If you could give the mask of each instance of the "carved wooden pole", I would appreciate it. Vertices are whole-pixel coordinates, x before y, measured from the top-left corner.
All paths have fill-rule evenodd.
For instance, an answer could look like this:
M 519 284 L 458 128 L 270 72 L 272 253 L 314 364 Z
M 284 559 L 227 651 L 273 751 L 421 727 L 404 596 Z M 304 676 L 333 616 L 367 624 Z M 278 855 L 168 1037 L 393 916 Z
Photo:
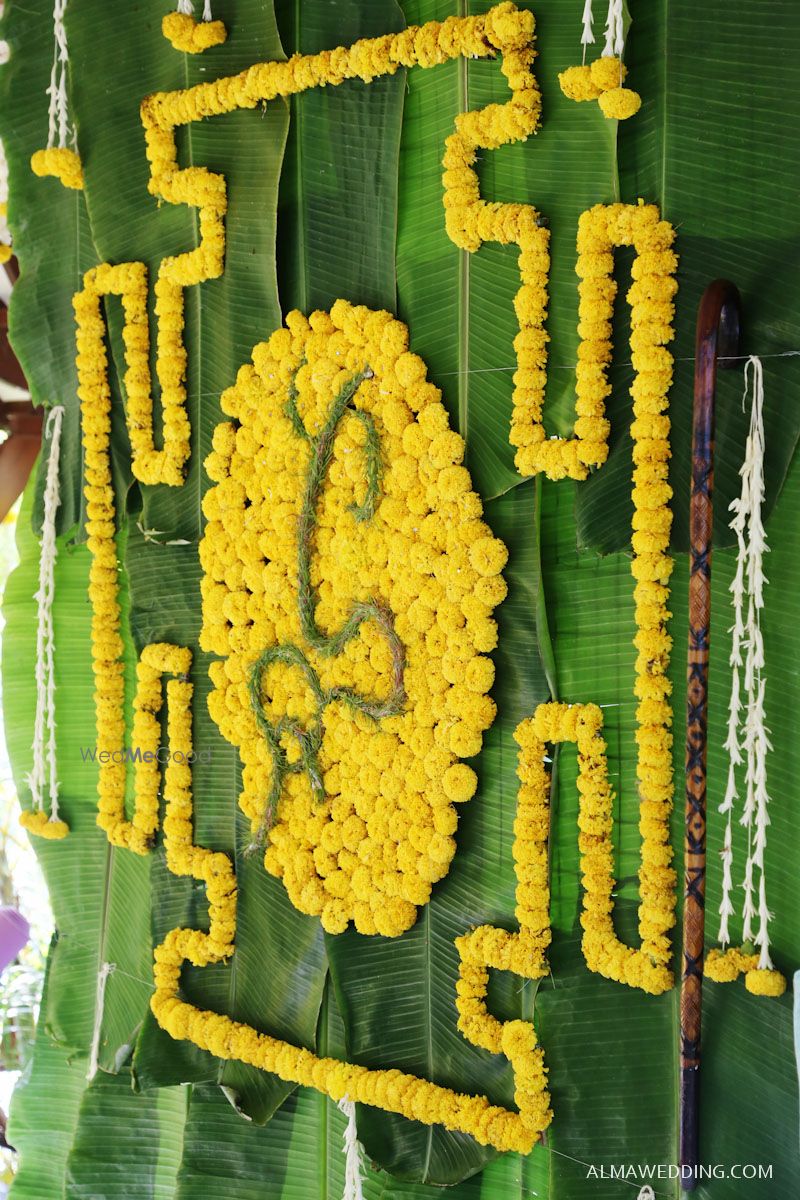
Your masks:
M 680 1007 L 681 1028 L 680 1159 L 683 1190 L 692 1190 L 696 1184 L 695 1170 L 699 1161 L 699 1083 L 706 854 L 707 691 L 710 636 L 714 415 L 717 364 L 720 359 L 738 354 L 740 301 L 736 286 L 725 280 L 715 280 L 706 290 L 699 305 L 696 338 L 690 522 L 689 628 L 688 633 L 685 838 L 685 877 L 682 972 Z M 719 366 L 735 365 L 724 361 Z

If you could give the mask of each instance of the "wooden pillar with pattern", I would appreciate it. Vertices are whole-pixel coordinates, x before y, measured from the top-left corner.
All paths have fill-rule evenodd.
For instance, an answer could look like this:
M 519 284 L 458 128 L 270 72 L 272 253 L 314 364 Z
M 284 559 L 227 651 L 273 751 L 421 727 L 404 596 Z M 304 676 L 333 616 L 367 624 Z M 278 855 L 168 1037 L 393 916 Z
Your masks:
M 734 366 L 734 362 L 720 361 L 738 353 L 740 301 L 736 287 L 726 280 L 716 280 L 705 291 L 698 310 L 695 364 L 690 529 L 689 627 L 688 632 L 685 842 L 685 874 L 680 1030 L 680 1161 L 683 1190 L 690 1190 L 696 1185 L 695 1169 L 699 1161 L 699 1088 L 706 854 L 707 695 L 710 642 L 714 419 L 717 366 Z

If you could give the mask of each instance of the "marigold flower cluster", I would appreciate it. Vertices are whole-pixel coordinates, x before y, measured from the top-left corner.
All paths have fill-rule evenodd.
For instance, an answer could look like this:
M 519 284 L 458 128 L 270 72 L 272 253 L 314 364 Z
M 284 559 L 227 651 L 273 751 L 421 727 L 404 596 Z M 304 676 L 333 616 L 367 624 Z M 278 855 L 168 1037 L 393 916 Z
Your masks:
M 545 769 L 541 741 L 533 733 L 533 722 L 527 719 L 518 726 L 514 736 L 520 747 L 517 771 L 520 783 L 514 829 L 513 853 L 517 878 L 516 917 L 520 927 L 518 934 L 490 926 L 480 926 L 455 941 L 460 955 L 460 970 L 456 990 L 458 1027 L 468 1041 L 493 1053 L 504 1053 L 512 1063 L 515 1081 L 515 1098 L 522 1122 L 537 1136 L 552 1122 L 544 1057 L 532 1023 L 523 1021 L 501 1022 L 488 1011 L 486 1002 L 490 969 L 511 971 L 524 978 L 537 979 L 547 974 L 546 950 L 551 940 L 549 905 L 550 901 L 547 846 L 549 833 L 549 777 Z
M 741 974 L 745 974 L 745 987 L 751 994 L 772 997 L 780 997 L 786 991 L 787 981 L 783 974 L 776 969 L 759 968 L 759 954 L 747 954 L 743 949 L 731 947 L 726 950 L 712 949 L 706 958 L 704 972 L 707 977 L 717 983 L 734 982 Z
M 76 151 L 67 147 L 50 147 L 33 152 L 31 159 L 31 168 L 36 175 L 40 177 L 52 176 L 60 180 L 63 186 L 80 191 L 84 188 L 84 180 L 81 159 Z
M 429 1124 L 437 1124 L 472 1135 L 477 1141 L 503 1151 L 530 1152 L 536 1135 L 526 1116 L 491 1104 L 484 1096 L 467 1096 L 395 1069 L 375 1070 L 329 1058 L 320 1058 L 309 1050 L 292 1045 L 225 1016 L 194 1007 L 180 998 L 180 974 L 186 960 L 200 967 L 228 959 L 233 952 L 236 927 L 236 882 L 229 856 L 194 845 L 191 777 L 192 731 L 191 715 L 192 685 L 187 680 L 171 679 L 167 684 L 167 732 L 171 755 L 165 774 L 164 841 L 168 868 L 177 875 L 188 875 L 205 884 L 209 905 L 209 931 L 175 928 L 154 951 L 154 992 L 150 1005 L 159 1024 L 175 1039 L 188 1040 L 222 1059 L 236 1059 L 300 1085 L 312 1087 L 338 1101 L 344 1097 Z M 538 1058 L 532 1026 L 518 1020 L 504 1026 L 502 1048 L 519 1074 L 517 1096 L 521 1109 L 527 1102 L 528 1077 L 523 1068 Z M 188 652 L 175 646 L 147 647 L 153 670 L 169 671 L 186 665 Z M 156 702 L 154 691 L 146 697 L 151 710 Z
M 455 849 L 456 804 L 470 799 L 476 788 L 475 773 L 459 760 L 477 755 L 496 710 L 490 696 L 497 631 L 491 613 L 504 597 L 506 550 L 481 519 L 482 506 L 463 464 L 464 447 L 420 358 L 408 351 L 408 330 L 388 314 L 336 301 L 330 315 L 291 313 L 221 399 L 230 421 L 217 426 L 206 468 L 215 484 L 203 498 L 207 523 L 201 547 L 204 649 L 227 657 L 211 666 L 210 710 L 224 736 L 240 748 L 244 771 L 241 805 L 257 834 L 269 827 L 265 867 L 283 880 L 293 904 L 339 933 L 353 920 L 360 932 L 394 936 L 411 926 L 433 883 L 446 874 Z
M 50 840 L 59 840 L 65 838 L 69 832 L 69 827 L 67 823 L 59 818 L 53 819 L 50 814 L 42 809 L 29 809 L 22 812 L 20 816 L 20 825 L 31 834 Z
M 190 14 L 174 11 L 165 15 L 162 20 L 162 34 L 176 50 L 186 53 L 199 54 L 211 47 L 224 43 L 227 37 L 227 31 L 223 22 L 218 20 L 210 21 L 199 21 Z
M 567 98 L 580 102 L 597 100 L 600 108 L 606 118 L 624 120 L 636 114 L 641 106 L 641 98 L 637 92 L 622 86 L 628 70 L 617 57 L 603 56 L 590 63 L 571 67 L 559 74 L 559 82 L 562 92 Z

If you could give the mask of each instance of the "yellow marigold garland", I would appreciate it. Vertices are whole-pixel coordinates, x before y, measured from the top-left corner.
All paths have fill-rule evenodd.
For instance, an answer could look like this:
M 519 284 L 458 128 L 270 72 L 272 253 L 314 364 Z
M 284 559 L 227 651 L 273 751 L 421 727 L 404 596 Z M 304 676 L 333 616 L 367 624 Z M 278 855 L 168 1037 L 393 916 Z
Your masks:
M 498 1150 L 528 1153 L 536 1140 L 536 1121 L 530 1118 L 539 1100 L 535 1080 L 529 1077 L 528 1066 L 541 1060 L 531 1025 L 521 1021 L 508 1022 L 503 1029 L 502 1049 L 514 1065 L 520 1114 L 491 1104 L 485 1097 L 464 1095 L 395 1069 L 376 1070 L 316 1055 L 228 1017 L 195 1007 L 180 998 L 180 974 L 185 961 L 200 966 L 224 961 L 233 954 L 236 925 L 236 882 L 229 856 L 194 845 L 190 759 L 192 754 L 191 712 L 192 684 L 184 680 L 170 680 L 167 685 L 168 737 L 171 762 L 166 769 L 164 835 L 167 867 L 176 874 L 187 875 L 204 883 L 209 903 L 209 932 L 180 928 L 172 930 L 154 952 L 154 992 L 150 1005 L 159 1024 L 175 1039 L 187 1040 L 221 1058 L 235 1059 L 278 1075 L 281 1079 L 319 1090 L 337 1101 L 344 1097 L 429 1124 L 437 1124 L 471 1135 L 482 1144 L 495 1146 Z M 172 647 L 152 648 L 153 669 L 172 670 L 172 653 L 189 653 Z
M 635 115 L 641 106 L 641 98 L 638 93 L 622 86 L 628 70 L 616 56 L 603 56 L 589 64 L 585 64 L 568 68 L 559 74 L 559 84 L 562 92 L 569 99 L 580 102 L 596 100 L 605 117 L 623 120 Z
M 201 546 L 204 649 L 227 657 L 211 667 L 210 711 L 225 737 L 239 747 L 244 770 L 240 802 L 258 840 L 267 832 L 266 869 L 282 878 L 294 906 L 320 917 L 328 932 L 340 932 L 353 920 L 361 933 L 394 936 L 409 928 L 435 882 L 446 874 L 455 849 L 456 805 L 475 793 L 476 774 L 459 760 L 479 754 L 483 734 L 494 718 L 491 653 L 498 637 L 491 613 L 507 592 L 501 574 L 508 552 L 481 519 L 482 506 L 463 464 L 464 440 L 452 430 L 437 387 L 426 381 L 426 364 L 408 349 L 408 330 L 388 314 L 336 301 L 330 313 L 289 314 L 286 326 L 253 352 L 253 362 L 222 397 L 222 408 L 233 420 L 217 426 L 206 468 L 215 484 L 203 498 L 207 525 Z
M 637 949 L 622 944 L 613 928 L 613 793 L 608 782 L 606 744 L 601 735 L 603 721 L 601 708 L 592 704 L 544 703 L 537 708 L 531 723 L 528 748 L 529 761 L 543 763 L 547 743 L 574 742 L 578 749 L 579 844 L 584 895 L 581 922 L 584 931 L 581 945 L 588 968 L 610 979 L 657 995 L 672 986 L 672 975 L 668 968 L 669 944 L 662 934 L 666 914 L 673 924 L 674 886 L 659 893 L 653 886 L 655 880 L 649 869 L 653 853 L 652 840 L 643 835 L 643 865 L 640 875 L 641 906 L 638 913 L 642 946 Z M 543 764 L 538 770 L 535 787 L 540 791 L 539 805 L 545 810 L 548 784 Z M 655 832 L 662 835 L 667 831 L 659 827 Z
M 41 810 L 24 810 L 20 816 L 20 825 L 30 833 L 48 840 L 59 840 L 65 838 L 69 832 L 69 825 L 59 818 L 53 819 L 48 812 Z
M 101 314 L 100 297 L 111 294 L 121 295 L 124 317 L 123 335 L 126 367 L 124 382 L 127 395 L 127 419 L 132 448 L 132 470 L 141 483 L 180 486 L 190 451 L 190 428 L 185 409 L 186 353 L 183 340 L 184 310 L 183 289 L 222 274 L 225 241 L 223 220 L 227 204 L 224 178 L 199 166 L 177 171 L 174 159 L 151 157 L 151 190 L 174 203 L 190 202 L 200 205 L 201 244 L 193 250 L 162 261 L 155 287 L 155 310 L 158 323 L 157 371 L 162 391 L 164 449 L 156 451 L 153 438 L 153 411 L 149 362 L 149 332 L 147 306 L 147 272 L 143 263 L 103 264 L 85 273 L 83 292 L 76 297 L 78 368 L 82 388 L 97 395 L 108 392 L 107 359 L 104 346 L 105 328 Z
M 537 979 L 547 974 L 546 950 L 551 941 L 549 877 L 547 847 L 549 832 L 549 777 L 544 766 L 541 743 L 534 733 L 531 719 L 519 724 L 514 735 L 520 747 L 517 771 L 520 782 L 514 832 L 513 853 L 517 878 L 516 917 L 521 929 L 516 934 L 493 926 L 481 926 L 455 940 L 460 956 L 459 979 L 456 986 L 457 1026 L 468 1041 L 493 1053 L 504 1053 L 512 1063 L 515 1081 L 515 1098 L 523 1122 L 537 1136 L 552 1122 L 544 1057 L 531 1022 L 518 1021 L 501 1022 L 489 1013 L 486 1003 L 490 969 L 511 971 L 524 978 Z
M 40 177 L 52 176 L 60 180 L 63 186 L 80 191 L 84 188 L 84 179 L 81 161 L 77 152 L 67 147 L 50 147 L 33 152 L 31 159 L 31 167 L 34 173 Z
M 636 633 L 637 763 L 642 837 L 640 931 L 644 960 L 652 961 L 656 987 L 668 986 L 669 931 L 674 924 L 675 880 L 669 836 L 672 790 L 670 682 L 667 677 L 671 639 L 667 631 L 669 590 L 672 562 L 667 553 L 671 531 L 670 488 L 668 483 L 669 441 L 668 394 L 672 379 L 672 357 L 667 347 L 673 336 L 676 257 L 673 251 L 674 229 L 660 218 L 656 206 L 640 205 L 597 205 L 580 217 L 578 236 L 581 345 L 579 349 L 575 437 L 545 439 L 540 406 L 534 413 L 535 423 L 515 420 L 511 440 L 521 446 L 516 462 L 523 475 L 543 471 L 551 478 L 585 478 L 590 466 L 600 466 L 607 456 L 608 423 L 605 417 L 605 398 L 611 390 L 605 374 L 611 359 L 611 323 L 616 286 L 613 279 L 613 247 L 633 244 L 636 252 L 628 298 L 631 308 L 631 347 L 635 378 L 632 386 L 633 492 L 634 509 L 632 542 Z M 590 951 L 598 958 L 599 948 L 590 944 Z
M 759 968 L 759 953 L 748 954 L 744 950 L 731 947 L 726 950 L 712 949 L 706 958 L 704 972 L 707 977 L 717 983 L 734 982 L 740 974 L 745 974 L 745 987 L 751 994 L 771 997 L 780 997 L 786 991 L 787 981 L 783 974 L 776 969 L 767 969 Z
M 223 44 L 227 37 L 227 31 L 223 22 L 218 20 L 210 21 L 199 21 L 189 14 L 174 11 L 165 15 L 162 20 L 162 34 L 176 50 L 186 53 L 198 54 L 213 46 Z
M 633 363 L 637 375 L 630 393 L 634 396 L 661 396 L 662 406 L 645 410 L 660 413 L 666 406 L 666 397 L 671 380 L 672 357 L 665 348 L 673 336 L 676 257 L 671 248 L 675 237 L 671 224 L 660 220 L 656 205 L 597 205 L 582 214 L 578 225 L 576 273 L 579 277 L 579 334 L 581 338 L 576 375 L 576 422 L 573 438 L 547 438 L 542 421 L 541 397 L 531 410 L 515 410 L 512 422 L 511 442 L 519 447 L 515 461 L 521 474 L 532 475 L 543 472 L 551 479 L 586 479 L 590 467 L 600 467 L 607 459 L 609 426 L 605 416 L 605 400 L 611 390 L 606 374 L 612 358 L 612 320 L 616 286 L 613 276 L 613 248 L 633 244 L 637 256 L 632 269 L 633 283 L 627 294 L 631 309 Z M 543 354 L 540 365 L 542 396 L 547 355 Z
M 162 388 L 163 448 L 157 451 L 154 442 L 149 353 L 146 269 L 142 263 L 104 264 L 85 272 L 83 289 L 74 299 L 77 327 L 79 393 L 85 405 L 99 411 L 109 393 L 104 323 L 100 300 L 105 295 L 121 295 L 124 318 L 126 416 L 131 444 L 133 473 L 142 483 L 181 486 L 184 467 L 190 453 L 190 425 L 185 409 L 186 393 L 185 386 L 186 354 L 183 342 L 183 292 L 175 277 L 183 279 L 183 286 L 199 281 L 197 260 L 183 264 L 184 269 L 176 270 L 181 259 L 190 259 L 196 252 L 163 261 L 155 289 L 158 324 L 157 369 Z M 224 189 L 219 197 L 224 212 Z
M 91 555 L 88 595 L 92 611 L 92 663 L 95 682 L 95 708 L 99 769 L 97 822 L 113 844 L 146 854 L 158 825 L 157 777 L 145 761 L 137 762 L 135 811 L 132 821 L 125 816 L 124 687 L 123 645 L 120 633 L 119 570 L 115 539 L 115 503 L 110 464 L 111 402 L 100 296 L 118 290 L 131 308 L 139 297 L 130 293 L 138 281 L 141 293 L 143 268 L 137 263 L 114 268 L 105 264 L 87 273 L 84 290 L 74 296 L 78 373 L 87 511 L 87 542 Z M 161 702 L 159 675 L 165 670 L 184 676 L 190 667 L 190 651 L 161 644 L 144 647 L 137 669 L 137 692 L 134 704 L 134 742 L 145 751 L 157 751 L 159 731 L 156 718 Z M 135 415 L 150 426 L 132 431 L 132 442 L 140 448 L 152 445 L 152 414 L 133 409 Z M 131 336 L 128 348 L 146 361 L 146 323 L 138 344 Z

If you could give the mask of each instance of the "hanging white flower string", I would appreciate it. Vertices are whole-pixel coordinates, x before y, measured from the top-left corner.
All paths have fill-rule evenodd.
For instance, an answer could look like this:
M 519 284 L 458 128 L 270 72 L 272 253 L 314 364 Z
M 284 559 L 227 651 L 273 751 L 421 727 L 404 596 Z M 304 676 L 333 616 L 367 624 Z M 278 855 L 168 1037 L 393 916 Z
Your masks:
M 363 1196 L 361 1150 L 357 1132 L 355 1103 L 345 1096 L 338 1103 L 338 1108 L 347 1118 L 347 1124 L 344 1135 L 343 1150 L 345 1157 L 345 1186 L 342 1200 L 364 1200 Z
M 55 726 L 55 694 L 53 608 L 55 581 L 54 571 L 57 553 L 56 532 L 56 516 L 60 501 L 59 475 L 60 442 L 64 410 L 61 405 L 50 410 L 45 427 L 45 437 L 50 443 L 44 492 L 42 532 L 38 590 L 34 598 L 37 602 L 36 693 L 32 769 L 28 777 L 35 812 L 44 812 L 46 794 L 50 812 L 49 822 L 59 823 Z
M 179 14 L 191 16 L 194 14 L 194 5 L 193 0 L 178 0 L 176 10 Z M 213 20 L 211 8 L 211 0 L 204 0 L 202 20 L 205 22 L 209 22 Z
M 67 188 L 82 190 L 84 186 L 83 171 L 77 148 L 76 131 L 70 117 L 67 89 L 67 75 L 69 60 L 66 31 L 64 21 L 68 0 L 54 0 L 53 15 L 53 61 L 49 85 L 45 92 L 49 96 L 48 117 L 48 135 L 46 148 L 34 151 L 30 159 L 32 169 L 37 176 L 54 176 Z
M 722 854 L 723 873 L 719 939 L 724 948 L 730 941 L 729 918 L 734 915 L 732 871 L 733 867 L 732 820 L 738 793 L 736 771 L 745 762 L 745 801 L 740 823 L 747 829 L 748 849 L 743 882 L 743 938 L 760 947 L 759 970 L 771 970 L 768 924 L 771 919 L 766 897 L 765 856 L 768 824 L 767 756 L 771 746 L 765 720 L 765 665 L 761 618 L 764 601 L 763 557 L 768 551 L 761 513 L 764 496 L 763 368 L 760 359 L 751 355 L 745 366 L 745 405 L 752 391 L 750 424 L 741 476 L 741 495 L 729 506 L 734 515 L 729 527 L 737 534 L 737 568 L 730 587 L 734 617 L 730 660 L 731 687 L 725 748 L 729 756 L 727 788 L 720 812 L 728 814 Z M 744 670 L 744 700 L 741 688 L 741 671 Z M 758 904 L 754 901 L 758 876 Z
M 101 1030 L 104 1013 L 105 997 L 106 988 L 109 976 L 116 970 L 115 963 L 103 962 L 97 976 L 94 1018 L 93 1032 L 89 1057 L 89 1063 L 86 1078 L 89 1081 L 93 1080 L 98 1071 Z
M 583 26 L 582 31 L 581 41 L 583 57 L 582 60 L 585 65 L 586 59 L 586 49 L 587 45 L 595 43 L 595 38 L 593 30 L 594 17 L 593 14 L 593 0 L 585 0 L 582 21 Z
M 47 92 L 49 99 L 49 109 L 48 148 L 54 147 L 65 148 L 69 145 L 74 147 L 76 143 L 75 132 L 70 120 L 67 91 L 68 46 L 64 20 L 68 0 L 55 0 L 53 12 L 54 46 L 54 54 L 50 82 Z
M 624 33 L 623 0 L 609 0 L 605 31 L 605 44 L 602 53 L 602 57 L 610 57 L 614 56 L 621 57 L 624 49 Z

